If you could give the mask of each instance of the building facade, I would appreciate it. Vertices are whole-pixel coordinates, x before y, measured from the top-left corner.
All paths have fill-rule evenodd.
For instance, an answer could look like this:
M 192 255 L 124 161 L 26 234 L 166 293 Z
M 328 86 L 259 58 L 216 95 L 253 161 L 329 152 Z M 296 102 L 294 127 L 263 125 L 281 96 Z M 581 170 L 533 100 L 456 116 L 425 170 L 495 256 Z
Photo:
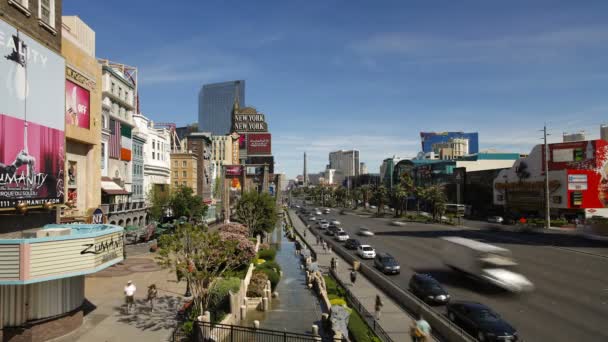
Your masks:
M 388 158 L 384 159 L 380 167 L 380 179 L 383 184 L 387 189 L 392 190 L 395 183 L 395 179 L 393 175 L 394 173 L 395 166 L 402 158 L 394 156 L 392 158 Z
M 131 201 L 136 202 L 142 202 L 145 200 L 144 185 L 144 146 L 146 142 L 146 137 L 138 132 L 134 131 L 132 138 L 133 138 L 132 147 L 132 192 Z
M 478 133 L 476 132 L 467 133 L 463 132 L 421 132 L 420 134 L 421 138 L 422 152 L 427 153 L 435 151 L 433 145 L 438 144 L 444 143 L 448 143 L 452 140 L 457 139 L 463 139 L 467 140 L 467 144 L 468 150 L 463 154 L 473 154 L 479 152 L 479 140 Z M 458 148 L 462 147 L 460 144 Z
M 171 179 L 171 162 L 170 158 L 171 144 L 171 139 L 169 131 L 163 128 L 155 128 L 154 123 L 141 113 L 133 115 L 135 127 L 134 134 L 143 137 L 145 140 L 142 153 L 143 159 L 143 198 L 149 206 L 148 195 L 152 188 L 161 191 L 168 190 Z
M 186 186 L 192 188 L 194 193 L 197 194 L 198 192 L 197 186 L 198 182 L 198 159 L 196 154 L 188 152 L 175 152 L 171 154 L 171 175 L 172 189 L 176 189 L 181 186 Z
M 329 152 L 329 168 L 334 169 L 342 174 L 346 177 L 358 176 L 360 175 L 360 171 L 359 150 L 338 150 L 340 151 Z
M 65 78 L 65 135 L 66 139 L 65 178 L 65 190 L 70 206 L 62 211 L 62 222 L 68 222 L 80 221 L 84 222 L 101 203 L 100 181 L 101 175 L 101 145 L 100 141 L 102 124 L 101 119 L 101 68 L 95 57 L 95 32 L 76 16 L 63 17 L 62 34 L 62 53 L 66 61 Z
M 232 112 L 235 99 L 241 107 L 245 106 L 245 80 L 238 80 L 226 82 L 203 85 L 199 94 L 199 116 L 198 127 L 200 132 L 209 132 L 214 135 L 223 135 L 231 133 L 232 121 Z
M 223 135 L 211 135 L 211 159 L 215 164 L 219 166 L 228 165 L 234 165 L 239 164 L 239 136 L 236 132 L 231 134 Z
M 211 161 L 212 151 L 212 143 L 211 134 L 200 132 L 190 133 L 186 138 L 186 146 L 187 150 L 197 156 L 197 185 L 195 193 L 202 197 L 206 203 L 210 203 L 211 199 L 212 189 L 214 185 L 212 182 L 212 173 L 213 169 Z

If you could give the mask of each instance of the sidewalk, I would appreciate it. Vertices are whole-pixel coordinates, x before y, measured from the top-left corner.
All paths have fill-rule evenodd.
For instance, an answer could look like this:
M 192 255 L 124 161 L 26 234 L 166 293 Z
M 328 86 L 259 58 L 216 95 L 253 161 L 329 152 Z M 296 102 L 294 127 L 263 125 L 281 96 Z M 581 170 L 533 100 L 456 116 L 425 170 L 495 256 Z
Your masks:
M 343 259 L 335 253 L 324 252 L 321 245 L 316 245 L 316 235 L 310 229 L 304 238 L 303 233 L 306 228 L 300 219 L 294 212 L 290 210 L 289 214 L 295 229 L 303 240 L 304 239 L 317 255 L 317 262 L 319 266 L 325 269 L 329 269 L 330 263 L 332 257 L 337 258 L 338 262 L 337 275 L 344 284 L 350 284 L 349 289 L 365 308 L 369 313 L 374 313 L 375 299 L 376 295 L 379 294 L 384 305 L 382 309 L 380 321 L 378 323 L 385 332 L 390 336 L 393 341 L 406 341 L 410 340 L 409 329 L 413 322 L 412 317 L 402 309 L 399 305 L 386 295 L 360 273 L 354 285 L 350 281 L 350 274 L 351 266 Z

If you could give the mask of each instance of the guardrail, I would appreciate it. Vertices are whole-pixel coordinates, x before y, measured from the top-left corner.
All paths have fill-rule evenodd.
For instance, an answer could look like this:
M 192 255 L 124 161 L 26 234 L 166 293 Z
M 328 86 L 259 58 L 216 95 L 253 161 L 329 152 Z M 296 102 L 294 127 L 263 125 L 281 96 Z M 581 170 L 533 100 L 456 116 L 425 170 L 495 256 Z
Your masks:
M 413 316 L 416 314 L 422 314 L 434 330 L 432 331 L 444 340 L 452 342 L 472 342 L 476 340 L 465 331 L 453 323 L 446 317 L 436 312 L 427 304 L 409 292 L 401 288 L 396 284 L 382 275 L 366 264 L 361 263 L 359 270 L 364 276 L 402 307 L 405 310 Z M 335 252 L 352 265 L 353 261 L 358 260 L 355 256 L 345 251 L 341 245 L 331 239 L 327 239 L 328 243 L 332 244 Z M 298 215 L 298 219 L 305 225 L 301 218 Z

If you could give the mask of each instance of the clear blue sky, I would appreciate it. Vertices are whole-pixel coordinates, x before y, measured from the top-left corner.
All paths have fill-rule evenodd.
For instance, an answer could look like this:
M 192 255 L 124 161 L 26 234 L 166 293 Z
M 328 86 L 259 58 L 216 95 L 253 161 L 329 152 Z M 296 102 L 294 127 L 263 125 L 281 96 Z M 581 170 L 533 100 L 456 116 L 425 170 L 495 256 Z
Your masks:
M 194 1 L 110 1 L 64 0 L 64 15 L 78 15 L 97 32 L 97 56 L 139 67 L 141 110 L 155 121 L 173 121 L 179 125 L 197 121 L 197 95 L 201 84 L 234 79 L 246 79 L 246 102 L 266 114 L 273 137 L 273 147 L 278 169 L 293 177 L 302 172 L 302 152 L 308 151 L 310 172 L 321 171 L 327 163 L 329 151 L 342 148 L 358 148 L 370 171 L 377 172 L 382 159 L 394 155 L 410 157 L 420 150 L 419 131 L 480 131 L 480 149 L 496 148 L 500 150 L 527 153 L 538 140 L 543 123 L 547 122 L 556 141 L 564 131 L 587 130 L 589 137 L 599 137 L 599 123 L 608 123 L 608 1 L 404 1 Z

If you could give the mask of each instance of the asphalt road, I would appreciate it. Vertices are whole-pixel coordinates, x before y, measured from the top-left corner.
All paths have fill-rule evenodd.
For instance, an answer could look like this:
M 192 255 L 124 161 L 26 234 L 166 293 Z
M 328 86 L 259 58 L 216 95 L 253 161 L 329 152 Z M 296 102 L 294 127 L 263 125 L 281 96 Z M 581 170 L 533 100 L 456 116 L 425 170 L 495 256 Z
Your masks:
M 608 258 L 579 252 L 580 250 L 608 255 L 608 245 L 584 240 L 566 233 L 553 233 L 551 240 L 560 241 L 560 248 L 553 247 L 554 242 L 544 243 L 542 236 L 532 237 L 519 233 L 486 231 L 437 225 L 408 223 L 402 227 L 393 226 L 390 219 L 369 218 L 351 214 L 339 215 L 335 212 L 324 217 L 337 218 L 349 235 L 375 247 L 377 252 L 390 252 L 401 264 L 401 275 L 387 276 L 403 289 L 407 289 L 410 276 L 416 272 L 429 273 L 439 280 L 456 300 L 472 300 L 488 305 L 500 314 L 515 327 L 526 341 L 608 341 Z M 441 243 L 438 238 L 443 236 L 458 236 L 475 239 L 510 249 L 519 264 L 518 270 L 534 283 L 536 288 L 532 293 L 517 295 L 506 293 L 453 272 L 442 263 L 440 256 Z M 355 236 L 359 227 L 363 225 L 376 233 L 374 237 Z M 444 307 L 437 307 L 437 311 L 444 312 Z M 363 261 L 371 265 L 373 261 Z

